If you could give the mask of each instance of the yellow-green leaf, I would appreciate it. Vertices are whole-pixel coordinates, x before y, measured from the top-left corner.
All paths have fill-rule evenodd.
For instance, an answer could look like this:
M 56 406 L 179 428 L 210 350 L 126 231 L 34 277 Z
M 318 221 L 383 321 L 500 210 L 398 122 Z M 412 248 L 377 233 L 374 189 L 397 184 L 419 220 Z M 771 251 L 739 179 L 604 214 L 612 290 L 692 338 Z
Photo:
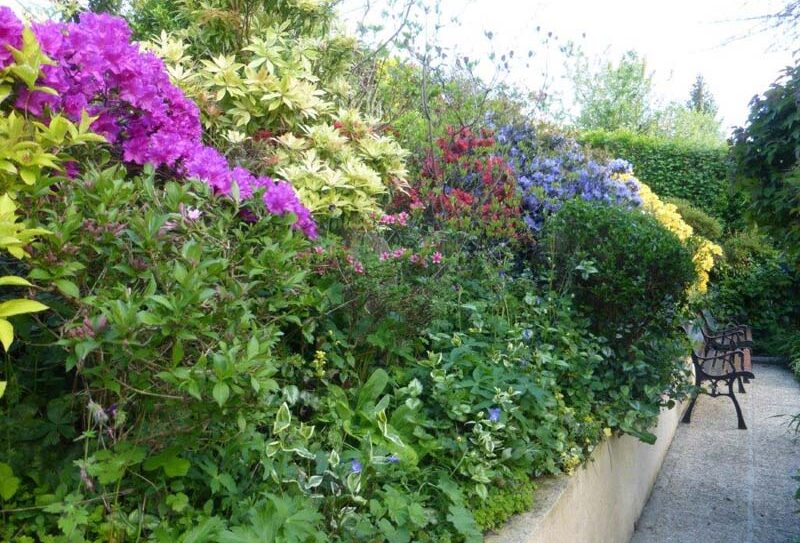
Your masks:
M 0 462 L 0 498 L 5 501 L 10 500 L 14 495 L 19 487 L 20 479 L 14 476 L 14 473 L 12 469 L 8 464 Z
M 25 183 L 29 185 L 33 185 L 36 181 L 37 177 L 37 173 L 35 169 L 27 168 L 22 168 L 19 172 L 20 176 Z
M 42 311 L 47 310 L 48 307 L 36 301 L 24 299 L 15 299 L 0 303 L 0 317 L 4 318 L 5 317 Z
M 0 398 L 2 398 L 4 394 L 6 389 L 7 383 L 6 381 L 0 381 Z
M 4 319 L 0 319 L 0 342 L 3 346 L 6 352 L 8 351 L 13 341 L 13 327 L 10 322 Z
M 34 286 L 25 279 L 17 276 L 2 276 L 0 279 L 0 286 Z

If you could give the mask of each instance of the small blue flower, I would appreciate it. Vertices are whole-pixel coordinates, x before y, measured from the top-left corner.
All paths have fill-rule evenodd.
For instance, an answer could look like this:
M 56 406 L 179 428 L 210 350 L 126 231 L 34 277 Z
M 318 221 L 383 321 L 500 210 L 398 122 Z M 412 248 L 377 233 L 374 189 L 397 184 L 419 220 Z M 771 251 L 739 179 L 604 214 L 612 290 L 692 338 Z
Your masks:
M 351 471 L 354 473 L 361 473 L 363 468 L 361 462 L 354 458 L 351 462 Z
M 388 462 L 391 463 L 398 463 L 400 460 L 396 455 L 392 454 L 387 459 Z
M 533 334 L 531 329 L 524 329 L 522 332 L 522 336 L 523 340 L 527 342 L 531 340 Z
M 493 407 L 495 408 L 488 408 L 489 420 L 492 422 L 499 422 L 499 421 L 501 417 L 502 410 L 498 407 Z

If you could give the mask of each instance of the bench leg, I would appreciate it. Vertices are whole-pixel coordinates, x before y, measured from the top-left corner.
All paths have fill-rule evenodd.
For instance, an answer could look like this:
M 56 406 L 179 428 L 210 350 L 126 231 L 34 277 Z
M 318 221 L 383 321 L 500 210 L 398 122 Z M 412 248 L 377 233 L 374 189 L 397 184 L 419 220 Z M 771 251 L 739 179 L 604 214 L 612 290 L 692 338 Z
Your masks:
M 733 389 L 733 382 L 732 379 L 729 383 L 729 395 L 734 405 L 736 411 L 738 422 L 738 429 L 746 430 L 747 428 L 743 416 L 741 408 L 738 401 L 735 396 Z
M 738 386 L 738 391 L 743 394 L 746 393 L 743 383 L 743 380 L 741 376 L 739 376 L 738 378 L 737 376 Z
M 691 418 L 692 412 L 699 395 L 699 392 L 693 396 L 691 401 L 682 419 L 682 422 L 687 424 L 691 422 Z

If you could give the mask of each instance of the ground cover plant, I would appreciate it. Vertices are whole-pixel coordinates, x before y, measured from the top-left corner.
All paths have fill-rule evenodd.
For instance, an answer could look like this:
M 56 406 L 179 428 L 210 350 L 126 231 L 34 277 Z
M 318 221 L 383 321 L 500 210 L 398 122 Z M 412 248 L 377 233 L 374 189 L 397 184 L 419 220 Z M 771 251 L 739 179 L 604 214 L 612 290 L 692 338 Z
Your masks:
M 253 12 L 231 14 L 227 3 L 209 5 L 209 24 L 192 39 L 181 33 L 198 13 L 182 4 L 129 15 L 146 46 L 135 43 L 126 20 L 106 14 L 81 13 L 74 20 L 23 25 L 9 9 L 0 9 L 2 88 L 0 225 L 4 232 L 0 339 L 7 354 L 0 373 L 0 538 L 15 541 L 393 541 L 474 541 L 532 503 L 537 476 L 574 472 L 604 439 L 623 432 L 647 440 L 660 408 L 685 393 L 684 344 L 676 325 L 709 262 L 698 263 L 698 238 L 622 162 L 600 160 L 555 130 L 522 125 L 437 126 L 438 139 L 418 156 L 408 156 L 381 123 L 347 107 L 348 48 L 358 47 L 333 31 L 332 14 L 313 2 L 266 2 Z M 329 44 L 321 58 L 312 53 L 314 39 Z

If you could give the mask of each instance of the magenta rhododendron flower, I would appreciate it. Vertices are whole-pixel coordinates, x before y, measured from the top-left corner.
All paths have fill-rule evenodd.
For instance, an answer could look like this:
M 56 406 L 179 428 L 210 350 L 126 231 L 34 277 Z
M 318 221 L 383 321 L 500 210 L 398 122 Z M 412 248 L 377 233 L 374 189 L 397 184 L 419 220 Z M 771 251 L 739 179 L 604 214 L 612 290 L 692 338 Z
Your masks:
M 13 57 L 8 47 L 9 46 L 20 49 L 22 45 L 22 35 L 23 25 L 10 8 L 6 7 L 0 7 L 0 44 L 3 44 L 0 48 L 0 68 L 5 68 L 13 62 Z
M 131 31 L 123 19 L 109 14 L 81 13 L 78 23 L 49 22 L 32 26 L 43 50 L 56 64 L 44 66 L 37 85 L 54 88 L 56 95 L 22 87 L 18 90 L 15 105 L 36 116 L 43 116 L 49 112 L 62 113 L 73 120 L 79 120 L 84 111 L 96 118 L 91 128 L 106 138 L 118 151 L 125 162 L 171 168 L 175 173 L 205 181 L 217 194 L 230 195 L 235 182 L 240 199 L 250 199 L 258 187 L 265 187 L 264 204 L 271 213 L 279 215 L 292 213 L 298 218 L 293 226 L 312 238 L 316 237 L 316 225 L 309 210 L 302 204 L 292 186 L 288 182 L 256 177 L 240 166 L 231 169 L 226 158 L 215 149 L 202 143 L 202 130 L 198 107 L 171 83 L 163 62 L 151 53 L 140 50 L 137 44 L 130 42 Z M 13 60 L 6 46 L 21 47 L 22 24 L 9 8 L 0 8 L 0 67 L 6 67 Z

